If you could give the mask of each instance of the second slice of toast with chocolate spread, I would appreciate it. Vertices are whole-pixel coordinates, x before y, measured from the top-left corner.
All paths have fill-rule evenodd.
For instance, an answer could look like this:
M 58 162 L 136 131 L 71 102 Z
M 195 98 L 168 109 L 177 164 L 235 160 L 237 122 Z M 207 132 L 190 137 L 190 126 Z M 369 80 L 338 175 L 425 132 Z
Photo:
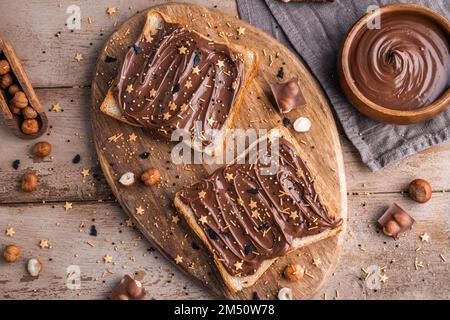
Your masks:
M 100 108 L 105 114 L 134 126 L 142 127 L 169 140 L 175 129 L 182 129 L 192 138 L 195 134 L 199 139 L 196 144 L 187 141 L 191 146 L 211 156 L 217 155 L 222 150 L 227 129 L 231 127 L 232 120 L 257 69 L 258 55 L 252 50 L 236 45 L 215 42 L 195 31 L 188 30 L 185 26 L 173 21 L 156 10 L 150 10 L 142 33 L 139 38 L 126 54 L 119 73 Z
M 217 170 L 212 175 L 177 193 L 174 201 L 175 205 L 184 217 L 189 225 L 210 251 L 227 287 L 234 292 L 253 285 L 277 258 L 299 248 L 329 237 L 342 230 L 342 220 L 337 220 L 330 215 L 315 187 L 314 178 L 304 162 L 300 157 L 300 147 L 287 129 L 281 127 L 272 130 L 265 138 L 268 142 L 267 151 L 258 150 L 256 163 L 238 164 L 231 164 Z M 278 166 L 273 167 L 271 172 L 261 171 L 265 166 L 262 161 L 266 155 L 273 156 L 278 158 Z M 274 154 L 271 147 L 276 137 L 278 141 L 279 152 Z M 256 141 L 241 156 L 248 158 L 249 150 L 255 150 Z

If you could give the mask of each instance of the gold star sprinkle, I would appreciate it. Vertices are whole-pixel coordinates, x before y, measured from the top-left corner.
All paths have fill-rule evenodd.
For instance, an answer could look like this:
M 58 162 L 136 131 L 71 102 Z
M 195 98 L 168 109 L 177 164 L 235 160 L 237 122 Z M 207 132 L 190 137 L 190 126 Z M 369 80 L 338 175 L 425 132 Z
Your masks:
M 165 120 L 169 120 L 171 118 L 171 114 L 168 112 L 164 113 L 163 114 L 163 119 Z
M 176 264 L 179 264 L 183 262 L 183 257 L 182 257 L 179 255 L 177 255 L 175 259 Z
M 50 245 L 49 240 L 43 239 L 42 241 L 41 239 L 39 245 L 41 249 L 51 248 L 50 247 Z
M 178 224 L 179 220 L 180 220 L 178 215 L 173 215 L 171 221 L 173 222 L 171 223 Z
M 200 199 L 204 199 L 206 195 L 206 192 L 202 190 L 202 191 L 198 193 L 198 195 Z
M 295 220 L 296 219 L 299 217 L 297 211 L 292 211 L 290 215 L 290 218 Z
M 192 87 L 192 81 L 188 80 L 187 82 L 186 80 L 185 86 L 188 90 L 189 89 Z
M 224 61 L 222 60 L 218 60 L 216 64 L 219 68 L 223 68 L 225 65 L 224 66 Z
M 233 179 L 233 174 L 229 173 L 226 173 L 225 178 L 228 182 L 232 181 Z
M 244 35 L 246 30 L 246 29 L 242 27 L 238 27 L 240 28 L 236 28 L 238 29 L 236 30 L 238 35 Z
M 231 85 L 231 89 L 234 90 L 236 90 L 237 86 L 237 82 L 235 81 L 233 81 Z
M 429 242 L 430 238 L 430 236 L 426 233 L 424 233 L 420 235 L 420 238 L 422 242 Z
M 155 98 L 157 96 L 157 92 L 153 87 L 150 92 L 150 96 L 151 98 Z
M 296 171 L 296 176 L 299 178 L 301 178 L 303 175 L 302 171 L 300 169 Z
M 113 257 L 109 255 L 105 255 L 103 258 L 103 262 L 106 264 L 107 263 L 112 263 Z
M 130 94 L 134 91 L 133 85 L 132 84 L 128 84 L 130 85 L 127 85 L 126 91 Z
M 139 207 L 134 210 L 136 210 L 136 214 L 139 215 L 143 215 L 143 214 L 145 210 L 141 207 L 143 206 L 139 206 Z
M 83 59 L 83 55 L 80 53 L 76 53 L 74 58 L 77 62 L 81 62 Z
M 380 275 L 380 282 L 385 283 L 388 279 L 388 278 L 385 274 L 381 274 L 383 275 Z
M 178 48 L 180 54 L 186 54 L 187 52 L 187 48 L 183 46 L 182 46 Z
M 242 270 L 242 268 L 243 262 L 241 261 L 237 261 L 234 265 L 234 266 L 236 270 L 236 271 L 241 270 Z
M 171 111 L 175 111 L 177 108 L 177 106 L 175 102 L 171 101 L 172 102 L 169 102 L 168 106 Z
M 197 66 L 192 68 L 192 73 L 196 75 L 199 75 L 200 71 L 200 70 Z
M 252 210 L 252 218 L 258 219 L 260 218 L 260 214 L 259 214 L 258 210 Z
M 66 201 L 63 207 L 64 207 L 65 211 L 68 211 L 69 209 L 73 209 L 72 207 L 72 203 Z
M 129 135 L 129 139 L 127 139 L 131 142 L 135 142 L 138 137 L 134 132 L 133 133 Z
M 81 173 L 83 177 L 86 177 L 90 175 L 90 170 L 85 168 L 84 168 Z
M 251 200 L 249 204 L 250 208 L 252 209 L 256 209 L 257 207 L 257 203 L 255 201 Z
M 61 111 L 61 107 L 59 103 L 54 103 L 53 105 L 52 103 L 51 111 L 54 112 L 59 112 Z
M 106 9 L 106 13 L 110 16 L 112 16 L 116 14 L 118 9 L 115 7 L 109 7 Z
M 202 215 L 200 219 L 199 218 L 199 223 L 200 221 L 203 225 L 204 224 L 208 223 L 207 216 Z
M 319 267 L 322 263 L 321 259 L 319 258 L 315 258 L 312 263 L 314 266 Z
M 186 111 L 189 107 L 189 105 L 185 103 L 181 105 L 180 108 L 182 111 Z
M 126 219 L 126 223 L 127 227 L 134 227 L 134 224 L 131 218 L 130 217 L 127 221 Z
M 215 125 L 213 124 L 216 122 L 212 117 L 208 119 L 207 122 L 209 126 Z
M 242 198 L 238 198 L 237 201 L 240 206 L 244 206 L 244 200 L 243 202 Z
M 7 228 L 5 232 L 6 236 L 11 237 L 13 237 L 15 233 L 14 229 L 11 227 L 9 228 Z

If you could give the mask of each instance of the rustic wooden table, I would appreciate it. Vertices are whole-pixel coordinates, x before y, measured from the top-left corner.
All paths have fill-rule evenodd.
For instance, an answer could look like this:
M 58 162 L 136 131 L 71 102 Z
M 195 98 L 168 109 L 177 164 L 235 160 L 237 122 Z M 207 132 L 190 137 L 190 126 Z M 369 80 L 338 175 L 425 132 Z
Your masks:
M 51 127 L 44 139 L 53 144 L 54 152 L 50 159 L 38 163 L 28 154 L 33 142 L 17 140 L 4 126 L 0 126 L 0 247 L 14 242 L 22 248 L 22 256 L 18 263 L 10 264 L 0 261 L 0 299 L 103 299 L 124 273 L 136 273 L 149 292 L 148 298 L 163 299 L 210 299 L 214 297 L 204 288 L 193 282 L 162 258 L 138 232 L 127 226 L 127 218 L 115 201 L 99 167 L 91 136 L 90 111 L 90 84 L 99 50 L 115 28 L 138 11 L 165 1 L 147 0 L 122 1 L 116 0 L 81 1 L 25 0 L 0 1 L 0 34 L 14 45 L 43 105 L 49 110 L 53 104 L 61 105 L 61 112 L 48 112 Z M 341 141 L 343 148 L 349 196 L 349 220 L 342 255 L 336 271 L 314 298 L 332 299 L 450 299 L 450 143 L 445 143 L 409 158 L 380 172 L 372 173 L 361 163 L 358 153 L 342 135 Z M 377 218 L 392 202 L 396 202 L 412 213 L 417 222 L 414 229 L 399 241 L 394 241 L 380 233 L 376 225 Z M 411 201 L 405 193 L 408 183 L 419 176 L 432 182 L 434 189 L 432 201 L 425 205 L 418 205 Z M 37 170 L 40 178 L 39 191 L 28 194 L 19 191 L 19 178 L 28 167 Z M 71 32 L 65 24 L 69 14 L 65 11 L 72 3 L 81 7 L 82 29 Z M 192 2 L 219 9 L 234 15 L 238 13 L 234 1 L 219 1 L 197 0 Z M 81 273 L 80 290 L 71 290 L 66 286 L 68 266 L 79 266 Z M 43 261 L 44 269 L 38 278 L 31 278 L 26 271 L 26 260 L 33 256 Z M 368 285 L 365 271 L 381 269 L 383 283 L 377 290 Z M 50 240 L 51 248 L 41 249 L 38 242 L 43 239 Z M 107 7 L 118 7 L 118 12 L 112 16 L 106 14 Z M 16 171 L 11 164 L 16 159 L 20 159 L 20 167 Z M 82 157 L 80 164 L 73 164 L 72 159 L 78 154 Z M 15 233 L 12 238 L 6 235 L 6 228 L 13 228 Z M 425 233 L 431 237 L 428 242 L 423 242 L 419 236 Z M 112 256 L 112 263 L 104 263 L 103 258 L 106 254 Z M 76 53 L 81 53 L 84 59 L 78 63 L 74 58 Z M 64 210 L 65 201 L 72 203 L 72 209 Z M 98 232 L 96 237 L 90 235 L 92 225 Z M 82 169 L 89 169 L 89 176 L 83 177 Z

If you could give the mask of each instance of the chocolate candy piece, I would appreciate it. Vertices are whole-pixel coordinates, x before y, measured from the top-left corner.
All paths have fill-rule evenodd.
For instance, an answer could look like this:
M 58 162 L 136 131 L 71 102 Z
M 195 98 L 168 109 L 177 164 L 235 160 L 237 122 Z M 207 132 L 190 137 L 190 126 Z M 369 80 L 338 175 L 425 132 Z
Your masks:
M 408 213 L 395 203 L 393 203 L 382 216 L 378 220 L 379 225 L 383 228 L 383 232 L 388 236 L 392 237 L 396 240 L 398 240 L 400 235 L 401 234 L 411 229 L 415 221 Z
M 275 101 L 279 108 L 280 112 L 284 114 L 288 113 L 294 109 L 306 107 L 307 103 L 300 88 L 298 78 L 295 77 L 288 81 L 284 83 L 280 83 L 270 84 L 270 85 Z
M 146 290 L 139 281 L 135 280 L 131 277 L 129 275 L 125 275 L 118 285 L 114 289 L 108 297 L 112 300 L 141 300 L 146 294 Z

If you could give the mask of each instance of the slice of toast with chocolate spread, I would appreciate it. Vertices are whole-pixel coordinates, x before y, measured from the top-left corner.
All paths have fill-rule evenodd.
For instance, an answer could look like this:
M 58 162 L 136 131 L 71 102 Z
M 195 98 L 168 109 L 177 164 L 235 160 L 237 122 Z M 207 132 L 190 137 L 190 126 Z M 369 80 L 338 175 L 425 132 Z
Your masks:
M 215 42 L 195 31 L 189 30 L 184 26 L 155 10 L 150 10 L 142 33 L 137 41 L 127 52 L 119 72 L 100 108 L 102 112 L 114 118 L 132 125 L 144 128 L 169 140 L 175 129 L 182 129 L 188 137 L 198 137 L 197 143 L 186 141 L 190 146 L 211 156 L 218 155 L 223 148 L 227 129 L 231 127 L 233 119 L 248 87 L 257 70 L 258 57 L 255 51 L 237 45 Z
M 337 234 L 343 228 L 342 219 L 336 219 L 337 213 L 330 213 L 316 190 L 316 183 L 310 171 L 300 156 L 302 150 L 286 128 L 281 127 L 272 130 L 262 139 L 269 141 L 267 151 L 259 150 L 254 164 L 237 162 L 220 168 L 208 177 L 176 194 L 174 203 L 189 225 L 210 251 L 228 289 L 235 292 L 251 286 L 258 280 L 277 258 L 285 255 L 292 251 Z M 264 172 L 262 160 L 265 154 L 279 159 L 278 166 L 273 167 L 271 172 Z M 239 157 L 248 157 L 250 150 L 255 150 L 256 141 Z M 278 143 L 278 153 L 274 153 L 271 146 L 275 143 L 275 138 Z

